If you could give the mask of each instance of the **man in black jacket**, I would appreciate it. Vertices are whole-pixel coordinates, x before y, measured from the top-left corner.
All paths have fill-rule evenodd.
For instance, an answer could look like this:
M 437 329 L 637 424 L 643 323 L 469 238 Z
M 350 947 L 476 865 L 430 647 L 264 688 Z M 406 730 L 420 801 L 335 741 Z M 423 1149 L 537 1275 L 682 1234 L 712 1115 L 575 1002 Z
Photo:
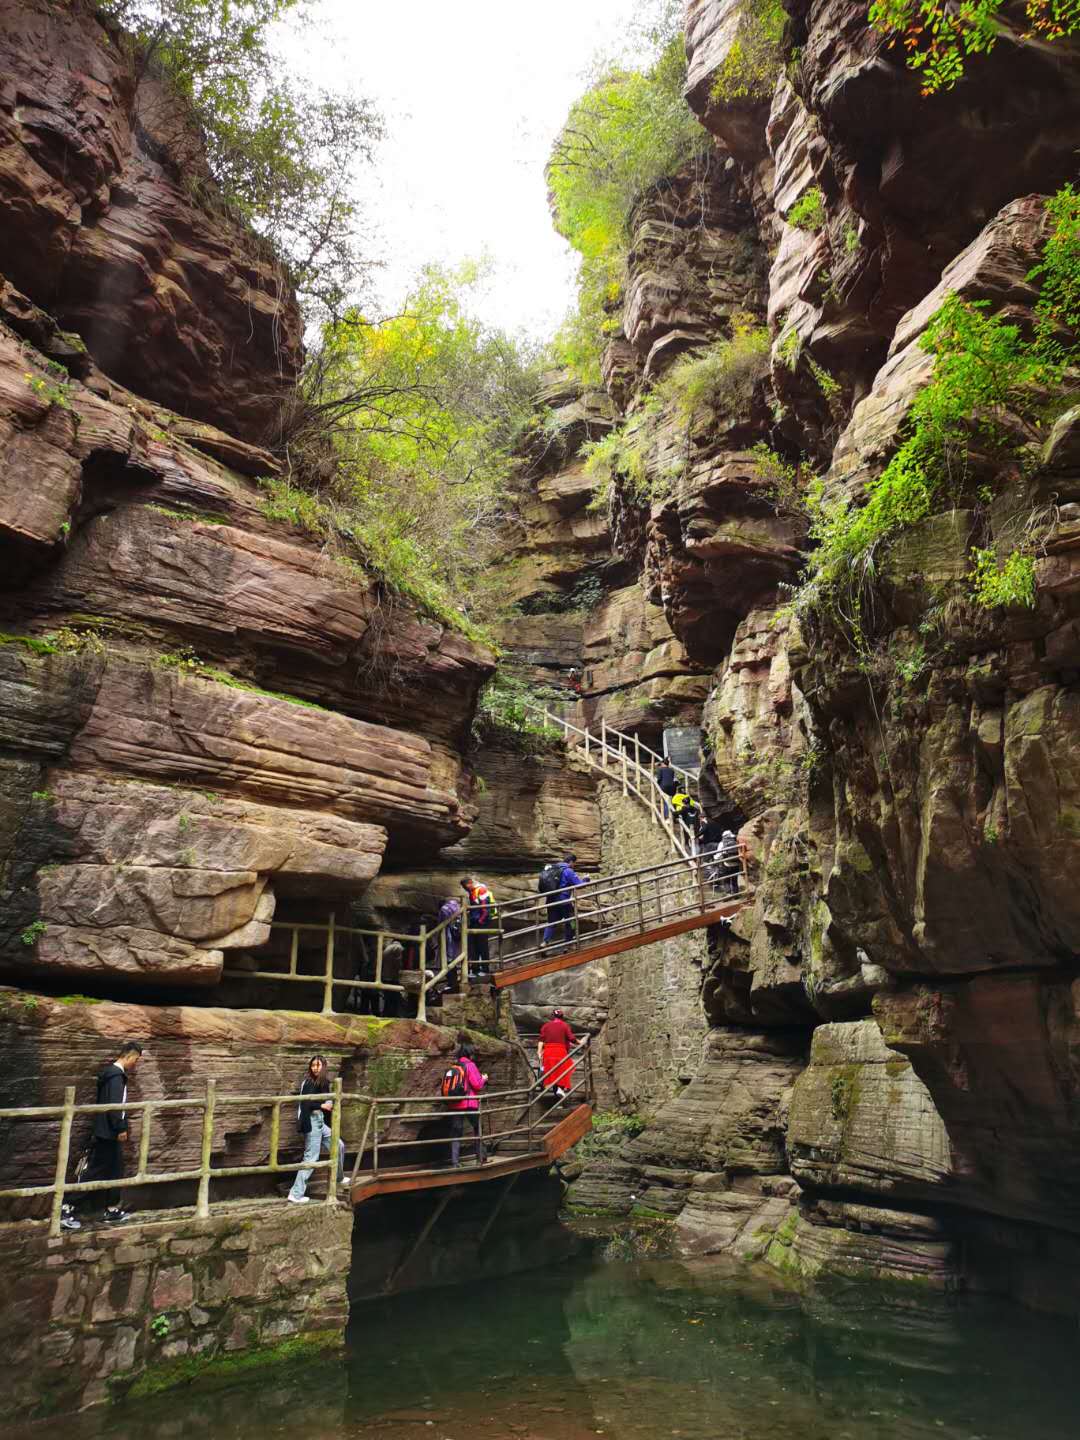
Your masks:
M 98 1180 L 120 1180 L 124 1174 L 122 1146 L 128 1139 L 128 1119 L 123 1109 L 97 1113 L 93 1117 L 92 1140 L 90 1160 L 83 1178 L 87 1181 Z M 143 1053 L 141 1044 L 136 1041 L 125 1041 L 114 1061 L 105 1066 L 98 1075 L 95 1105 L 126 1105 L 128 1080 L 135 1070 Z M 121 1223 L 129 1214 L 121 1208 L 121 1191 L 117 1188 L 101 1192 L 88 1192 L 85 1203 L 92 1208 L 99 1194 L 103 1196 L 106 1206 L 103 1217 L 107 1223 Z

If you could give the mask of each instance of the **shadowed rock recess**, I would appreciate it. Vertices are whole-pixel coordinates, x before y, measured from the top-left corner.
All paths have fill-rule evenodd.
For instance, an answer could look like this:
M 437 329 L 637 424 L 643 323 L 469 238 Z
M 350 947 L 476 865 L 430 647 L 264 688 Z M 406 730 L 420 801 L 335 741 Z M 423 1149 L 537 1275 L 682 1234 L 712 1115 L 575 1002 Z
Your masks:
M 813 471 L 827 500 L 861 504 L 896 452 L 934 363 L 919 341 L 949 293 L 982 303 L 1031 334 L 1052 195 L 1073 176 L 1080 93 L 1075 49 L 1001 43 L 932 101 L 857 4 L 791 0 L 775 81 L 720 100 L 749 0 L 687 0 L 687 95 L 706 153 L 633 199 L 625 282 L 606 313 L 601 384 L 548 372 L 522 450 L 494 580 L 506 606 L 493 626 L 504 671 L 555 700 L 576 725 L 615 726 L 656 747 L 666 725 L 704 728 L 703 802 L 745 842 L 754 894 L 732 923 L 522 986 L 498 1016 L 485 996 L 448 1002 L 446 1020 L 479 1020 L 482 1059 L 498 1081 L 521 1080 L 512 1020 L 530 1032 L 555 1002 L 592 1033 L 599 1105 L 625 1114 L 563 1166 L 570 1206 L 665 1217 L 684 1253 L 758 1259 L 789 1275 L 935 1290 L 986 1289 L 1046 1310 L 1080 1314 L 1080 401 L 1071 371 L 1031 414 L 998 417 L 1026 445 L 1021 462 L 996 458 L 973 430 L 958 499 L 903 530 L 876 558 L 866 653 L 790 604 L 812 546 L 804 504 Z M 394 926 L 433 913 L 472 868 L 504 899 L 535 890 L 537 870 L 559 852 L 604 875 L 665 860 L 668 843 L 641 806 L 558 742 L 502 726 L 472 734 L 479 693 L 497 660 L 266 507 L 276 461 L 261 445 L 303 362 L 301 315 L 282 268 L 258 238 L 198 199 L 167 147 L 178 117 L 84 0 L 0 0 L 0 1106 L 93 1100 L 92 1075 L 127 1035 L 147 1044 L 135 1099 L 192 1094 L 213 1077 L 221 1094 L 259 1096 L 292 1088 L 317 1050 L 352 1090 L 431 1095 L 458 1032 L 449 1025 L 319 1012 L 321 986 L 268 986 L 248 976 L 285 943 L 272 922 L 356 918 Z M 273 1358 L 339 1342 L 348 1304 L 376 1293 L 425 1221 L 423 1206 L 384 1201 L 350 1252 L 351 1216 L 329 1206 L 304 1221 L 318 1255 L 287 1265 L 289 1222 L 269 1180 L 233 1183 L 234 1213 L 171 1227 L 151 1208 L 192 1204 L 190 1181 L 154 1194 L 127 1244 L 45 1239 L 40 1202 L 10 1202 L 0 1219 L 0 1275 L 16 1299 L 1 1330 L 18 1377 L 11 1412 L 53 1412 L 182 1381 L 237 1354 Z M 565 1253 L 555 1178 L 523 1181 L 481 1247 L 486 1202 L 476 1195 L 452 1218 L 405 1287 L 522 1268 Z M 971 599 L 971 548 L 1015 546 L 1018 516 L 1040 516 L 1034 605 L 981 608 Z M 49 1183 L 58 1125 L 0 1121 L 0 1185 Z M 688 355 L 743 345 L 740 384 L 686 409 L 662 383 Z M 220 1113 L 212 1136 L 215 1164 L 264 1163 L 271 1149 L 269 1106 Z M 641 472 L 598 481 L 590 446 L 624 425 L 637 438 Z M 163 1118 L 149 1150 L 152 1169 L 196 1163 L 197 1129 Z M 352 1153 L 366 1117 L 349 1109 L 342 1130 Z M 763 444 L 788 468 L 787 494 L 762 459 Z

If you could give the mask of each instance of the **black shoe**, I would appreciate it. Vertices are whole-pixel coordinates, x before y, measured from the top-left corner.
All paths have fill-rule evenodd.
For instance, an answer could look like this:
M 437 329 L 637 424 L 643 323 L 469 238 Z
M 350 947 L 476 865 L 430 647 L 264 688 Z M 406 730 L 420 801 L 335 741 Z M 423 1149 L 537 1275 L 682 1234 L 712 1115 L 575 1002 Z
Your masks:
M 117 1224 L 122 1223 L 130 1218 L 130 1213 L 120 1208 L 109 1208 L 104 1211 L 102 1218 L 105 1223 L 112 1224 Z
M 68 1204 L 62 1206 L 62 1212 L 60 1224 L 61 1229 L 69 1231 L 79 1231 L 82 1227 L 81 1222 L 76 1216 L 72 1205 Z

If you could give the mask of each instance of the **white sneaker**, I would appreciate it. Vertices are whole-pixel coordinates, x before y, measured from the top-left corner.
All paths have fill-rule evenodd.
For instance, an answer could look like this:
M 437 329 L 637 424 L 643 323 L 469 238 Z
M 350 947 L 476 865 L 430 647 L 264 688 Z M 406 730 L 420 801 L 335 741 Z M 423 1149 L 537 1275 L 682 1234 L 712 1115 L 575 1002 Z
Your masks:
M 289 1203 L 299 1204 L 310 1203 L 310 1198 L 305 1195 L 297 1197 L 289 1193 L 288 1198 Z

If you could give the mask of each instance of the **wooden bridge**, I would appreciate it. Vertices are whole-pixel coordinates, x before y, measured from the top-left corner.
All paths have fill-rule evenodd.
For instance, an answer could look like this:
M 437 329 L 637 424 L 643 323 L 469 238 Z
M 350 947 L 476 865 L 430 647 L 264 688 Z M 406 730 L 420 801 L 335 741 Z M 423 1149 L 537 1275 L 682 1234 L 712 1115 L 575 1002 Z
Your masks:
M 551 1167 L 588 1132 L 592 1121 L 592 1073 L 590 1039 L 586 1036 L 569 1055 L 574 1067 L 561 1097 L 545 1087 L 540 1075 L 514 1088 L 479 1095 L 477 1112 L 489 1163 L 449 1164 L 451 1102 L 433 1095 L 384 1097 L 344 1091 L 339 1077 L 323 1097 L 334 1102 L 330 1116 L 330 1159 L 304 1163 L 298 1154 L 281 1155 L 281 1116 L 293 1112 L 300 1101 L 321 1098 L 313 1095 L 220 1095 L 214 1079 L 208 1079 L 202 1095 L 105 1105 L 75 1103 L 75 1087 L 66 1088 L 63 1105 L 0 1108 L 0 1120 L 33 1123 L 39 1146 L 56 1138 L 52 1183 L 0 1189 L 0 1201 L 49 1200 L 49 1235 L 60 1237 L 65 1202 L 115 1188 L 130 1192 L 187 1182 L 196 1186 L 195 1216 L 209 1216 L 212 1182 L 233 1178 L 284 1177 L 301 1168 L 328 1172 L 325 1205 L 340 1202 L 335 1178 L 343 1105 L 363 1107 L 366 1117 L 348 1185 L 349 1202 L 355 1206 L 382 1195 L 429 1189 L 459 1190 L 460 1186 L 515 1177 L 524 1171 Z M 138 1133 L 135 1172 L 118 1181 L 69 1179 L 72 1163 L 71 1143 L 75 1118 L 123 1110 Z M 246 1164 L 214 1164 L 215 1132 L 228 1127 L 229 1112 L 241 1112 L 248 1128 L 252 1109 L 269 1111 L 266 1160 L 257 1157 Z M 200 1138 L 199 1163 L 182 1170 L 156 1170 L 151 1163 L 151 1138 L 162 1118 L 174 1134 L 178 1124 L 188 1123 Z M 466 1154 L 473 1148 L 472 1129 L 459 1143 Z M 276 1195 L 266 1197 L 267 1203 L 282 1203 Z
M 487 980 L 499 989 L 725 921 L 746 905 L 750 899 L 745 848 L 732 852 L 682 856 L 652 866 L 593 879 L 569 891 L 498 900 L 496 924 L 482 927 L 473 923 L 467 906 L 459 919 L 409 933 L 339 925 L 332 913 L 327 922 L 271 922 L 271 930 L 289 934 L 288 954 L 266 955 L 280 969 L 227 967 L 223 975 L 245 981 L 258 980 L 320 988 L 324 1015 L 349 1006 L 365 991 L 416 997 L 416 1019 L 426 1022 L 429 997 L 450 985 Z M 424 967 L 387 978 L 385 969 L 391 945 L 413 947 L 425 960 Z M 363 963 L 352 975 L 340 973 L 347 962 L 343 942 L 360 945 Z M 489 959 L 481 964 L 474 940 L 486 939 Z M 322 935 L 321 953 L 313 969 L 311 939 Z

